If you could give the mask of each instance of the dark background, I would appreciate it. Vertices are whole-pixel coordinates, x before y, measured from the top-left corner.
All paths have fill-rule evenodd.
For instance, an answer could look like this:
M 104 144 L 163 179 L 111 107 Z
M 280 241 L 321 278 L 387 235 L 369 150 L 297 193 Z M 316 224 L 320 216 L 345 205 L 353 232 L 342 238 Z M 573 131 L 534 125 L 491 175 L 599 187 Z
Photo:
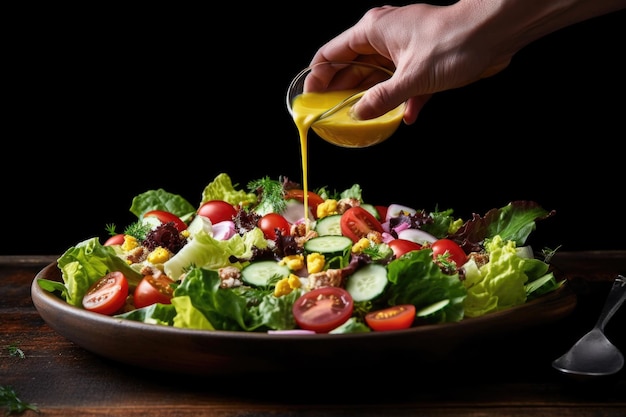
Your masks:
M 294 3 L 280 12 L 264 4 L 221 6 L 212 11 L 168 5 L 137 10 L 83 8 L 21 11 L 13 16 L 15 25 L 5 63 L 10 71 L 1 168 L 3 225 L 0 254 L 58 254 L 90 236 L 106 237 L 105 224 L 116 223 L 121 229 L 134 220 L 128 209 L 135 194 L 160 187 L 183 196 L 193 204 L 199 203 L 203 188 L 221 171 L 243 187 L 252 179 L 284 175 L 301 181 L 300 152 L 297 131 L 285 107 L 285 93 L 291 77 L 305 67 L 319 46 L 357 21 L 368 8 L 379 3 L 367 0 L 338 11 L 331 2 Z M 531 243 L 566 250 L 625 249 L 626 213 L 621 202 L 624 196 L 623 144 L 626 83 L 623 51 L 626 32 L 626 14 L 622 11 L 575 25 L 545 37 L 519 52 L 505 72 L 463 88 L 438 94 L 427 104 L 416 124 L 402 127 L 386 143 L 360 150 L 338 148 L 312 136 L 309 147 L 309 185 L 314 188 L 324 185 L 341 190 L 359 182 L 367 201 L 377 204 L 400 203 L 426 209 L 454 209 L 457 216 L 467 217 L 516 200 L 534 200 L 557 215 L 539 224 Z

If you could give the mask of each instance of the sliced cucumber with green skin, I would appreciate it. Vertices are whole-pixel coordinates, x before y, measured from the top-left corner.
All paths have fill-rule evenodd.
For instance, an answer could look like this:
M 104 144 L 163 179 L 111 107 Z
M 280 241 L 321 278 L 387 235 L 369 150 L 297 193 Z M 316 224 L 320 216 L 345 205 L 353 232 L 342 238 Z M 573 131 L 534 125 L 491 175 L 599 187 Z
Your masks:
M 350 251 L 353 243 L 351 239 L 345 236 L 328 235 L 324 236 L 320 236 L 307 240 L 304 245 L 304 248 L 307 253 L 340 254 Z
M 348 277 L 346 284 L 346 290 L 352 295 L 354 302 L 366 301 L 371 300 L 382 294 L 388 283 L 386 267 L 380 264 L 371 263 L 356 270 L 353 274 Z
M 450 299 L 445 299 L 423 308 L 419 310 L 416 314 L 417 317 L 425 317 L 430 315 L 440 310 L 445 307 L 450 303 Z
M 304 244 L 304 249 L 307 254 L 312 253 L 318 253 L 323 254 L 326 260 L 327 268 L 337 268 L 337 269 L 345 267 L 349 264 L 352 246 L 353 243 L 351 239 L 345 236 L 330 235 L 316 237 L 309 240 Z
M 279 264 L 277 261 L 269 260 L 265 260 L 251 263 L 242 269 L 241 274 L 242 280 L 247 284 L 259 287 L 264 287 L 270 285 L 275 285 L 276 282 L 281 279 L 289 276 L 291 272 L 288 266 Z
M 330 215 L 317 220 L 315 227 L 315 231 L 317 232 L 319 236 L 334 235 L 342 235 L 341 228 L 341 214 L 333 214 L 335 215 Z

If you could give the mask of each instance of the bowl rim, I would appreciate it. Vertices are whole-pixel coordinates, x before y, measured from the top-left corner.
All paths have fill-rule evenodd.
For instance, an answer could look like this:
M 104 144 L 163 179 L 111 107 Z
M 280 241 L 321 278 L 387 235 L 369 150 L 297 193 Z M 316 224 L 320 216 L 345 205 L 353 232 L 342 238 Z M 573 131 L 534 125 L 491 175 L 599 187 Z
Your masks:
M 36 274 L 31 285 L 32 302 L 45 323 L 57 333 L 87 351 L 114 361 L 142 368 L 188 375 L 232 375 L 274 372 L 292 373 L 294 361 L 298 362 L 300 371 L 314 371 L 322 363 L 339 365 L 358 373 L 366 360 L 383 372 L 395 363 L 398 369 L 404 369 L 407 364 L 423 368 L 447 364 L 455 361 L 456 351 L 494 336 L 501 340 L 500 333 L 513 332 L 527 328 L 552 323 L 570 314 L 576 304 L 576 295 L 567 285 L 524 304 L 478 317 L 464 319 L 458 322 L 424 325 L 396 331 L 338 334 L 282 334 L 259 332 L 184 329 L 103 315 L 70 305 L 57 294 L 43 289 L 38 283 L 39 279 L 61 280 L 61 272 L 56 263 L 51 263 Z

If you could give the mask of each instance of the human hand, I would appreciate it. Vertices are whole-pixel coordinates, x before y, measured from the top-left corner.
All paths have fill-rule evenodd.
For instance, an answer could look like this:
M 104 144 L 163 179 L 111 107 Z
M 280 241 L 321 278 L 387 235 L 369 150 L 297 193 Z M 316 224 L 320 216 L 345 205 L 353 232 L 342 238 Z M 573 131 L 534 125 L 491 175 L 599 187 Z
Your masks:
M 507 67 L 516 49 L 496 48 L 493 41 L 484 28 L 489 14 L 478 8 L 462 6 L 460 2 L 450 6 L 436 6 L 425 4 L 417 4 L 401 7 L 385 6 L 369 10 L 356 24 L 320 48 L 311 61 L 311 65 L 326 61 L 364 61 L 395 70 L 391 78 L 370 88 L 354 109 L 355 116 L 361 119 L 376 118 L 406 101 L 404 120 L 406 124 L 414 123 L 423 107 L 434 93 L 463 86 L 496 73 Z M 317 82 L 328 85 L 339 82 L 332 78 L 335 74 L 328 72 L 319 76 Z

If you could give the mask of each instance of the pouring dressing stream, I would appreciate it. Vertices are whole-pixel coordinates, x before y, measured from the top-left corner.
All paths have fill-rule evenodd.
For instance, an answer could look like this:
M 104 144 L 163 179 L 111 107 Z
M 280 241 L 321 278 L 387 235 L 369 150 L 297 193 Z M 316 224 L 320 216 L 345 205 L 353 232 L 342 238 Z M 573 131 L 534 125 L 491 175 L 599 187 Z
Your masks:
M 387 113 L 377 118 L 368 120 L 357 120 L 351 116 L 352 107 L 361 97 L 368 88 L 377 83 L 390 77 L 393 73 L 384 68 L 365 63 L 353 62 L 329 62 L 316 65 L 342 68 L 333 76 L 345 79 L 346 73 L 354 80 L 359 80 L 358 88 L 347 88 L 317 92 L 304 92 L 305 79 L 313 72 L 311 67 L 300 72 L 292 81 L 287 92 L 287 106 L 297 128 L 300 140 L 304 197 L 304 213 L 307 231 L 309 227 L 308 182 L 308 133 L 312 130 L 323 139 L 334 145 L 351 148 L 361 148 L 375 145 L 387 139 L 396 131 L 402 120 L 405 107 L 404 103 Z M 362 83 L 363 79 L 374 79 L 366 84 Z

